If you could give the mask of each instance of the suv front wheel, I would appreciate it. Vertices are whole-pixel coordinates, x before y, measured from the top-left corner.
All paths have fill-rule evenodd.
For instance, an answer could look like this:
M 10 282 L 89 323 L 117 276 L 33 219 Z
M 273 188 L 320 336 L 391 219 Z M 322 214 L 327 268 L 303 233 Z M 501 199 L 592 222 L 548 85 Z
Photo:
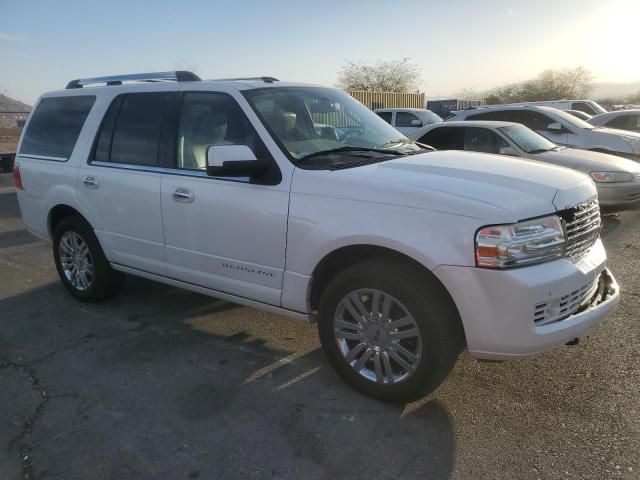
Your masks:
M 76 298 L 82 301 L 99 301 L 107 298 L 116 293 L 123 281 L 123 274 L 112 269 L 108 262 L 90 225 L 81 216 L 71 216 L 63 219 L 55 228 L 53 242 L 54 261 L 60 278 L 67 290 Z
M 447 293 L 437 280 L 408 262 L 374 259 L 351 266 L 338 274 L 329 284 L 323 293 L 320 302 L 319 334 L 324 350 L 335 369 L 347 382 L 365 394 L 386 401 L 402 402 L 414 400 L 433 391 L 448 374 L 465 342 L 458 313 Z

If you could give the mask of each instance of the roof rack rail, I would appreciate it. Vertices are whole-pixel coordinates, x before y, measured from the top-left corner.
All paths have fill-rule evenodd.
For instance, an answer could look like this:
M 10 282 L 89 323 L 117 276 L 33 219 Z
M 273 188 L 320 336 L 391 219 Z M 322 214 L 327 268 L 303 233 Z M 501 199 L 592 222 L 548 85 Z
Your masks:
M 279 79 L 274 77 L 268 76 L 260 76 L 258 77 L 247 77 L 229 78 L 211 79 L 214 81 L 251 81 L 260 80 L 266 83 L 271 83 L 279 81 Z
M 66 89 L 84 88 L 83 86 L 103 83 L 107 86 L 120 85 L 124 82 L 154 82 L 175 81 L 177 82 L 198 81 L 202 80 L 195 74 L 188 71 L 167 71 L 165 72 L 159 72 L 143 73 L 120 75 L 79 79 L 72 80 L 66 85 Z

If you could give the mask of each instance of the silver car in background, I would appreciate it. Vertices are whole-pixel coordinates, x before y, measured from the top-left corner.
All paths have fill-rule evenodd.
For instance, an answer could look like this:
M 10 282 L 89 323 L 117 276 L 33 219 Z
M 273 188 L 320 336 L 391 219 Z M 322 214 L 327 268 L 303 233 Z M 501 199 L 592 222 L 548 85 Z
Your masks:
M 604 127 L 630 131 L 635 132 L 640 132 L 640 109 L 628 109 L 626 110 L 618 110 L 597 115 L 588 120 L 589 123 L 597 127 Z
M 513 122 L 522 124 L 558 145 L 612 154 L 640 162 L 640 134 L 629 131 L 608 128 L 596 127 L 564 111 L 550 107 L 531 105 L 514 106 L 510 105 L 497 105 L 499 106 L 480 107 L 468 110 L 454 112 L 446 121 L 472 120 Z
M 409 135 L 410 139 L 419 143 L 428 145 L 439 150 L 464 150 L 512 156 L 553 164 L 578 170 L 589 175 L 596 185 L 601 206 L 614 210 L 630 209 L 640 205 L 640 164 L 617 156 L 597 152 L 575 149 L 559 146 L 521 124 L 495 121 L 465 121 L 449 122 L 439 124 L 429 125 Z

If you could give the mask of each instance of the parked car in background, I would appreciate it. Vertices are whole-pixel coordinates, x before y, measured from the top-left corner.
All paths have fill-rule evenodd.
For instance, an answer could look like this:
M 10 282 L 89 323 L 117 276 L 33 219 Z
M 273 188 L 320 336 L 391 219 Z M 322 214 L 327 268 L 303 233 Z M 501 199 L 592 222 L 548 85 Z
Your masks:
M 514 122 L 522 124 L 535 131 L 555 144 L 616 155 L 638 161 L 640 157 L 640 134 L 634 132 L 602 128 L 597 128 L 590 124 L 571 115 L 564 111 L 549 107 L 531 105 L 521 106 L 511 106 L 501 105 L 457 112 L 445 121 L 472 120 L 488 120 Z
M 442 122 L 443 120 L 440 116 L 426 109 L 410 108 L 391 108 L 387 109 L 378 109 L 374 110 L 376 114 L 399 131 L 406 135 L 426 125 Z
M 271 77 L 203 81 L 188 71 L 71 80 L 65 90 L 48 93 L 39 98 L 23 132 L 13 173 L 22 217 L 29 231 L 51 243 L 56 269 L 65 288 L 80 301 L 100 301 L 117 293 L 124 272 L 237 303 L 317 323 L 320 339 L 330 362 L 344 379 L 362 392 L 387 401 L 411 401 L 436 388 L 449 372 L 465 345 L 476 358 L 505 360 L 531 356 L 574 339 L 606 316 L 618 304 L 621 291 L 606 266 L 606 253 L 600 237 L 601 222 L 596 187 L 587 176 L 565 168 L 475 152 L 426 152 L 345 92 L 329 88 L 283 82 Z M 325 130 L 328 125 L 341 132 L 340 138 Z
M 426 108 L 444 119 L 448 117 L 451 113 L 453 111 L 461 110 L 481 106 L 485 104 L 485 100 L 455 99 L 443 99 L 439 100 L 427 100 Z
M 591 115 L 582 111 L 576 110 L 564 110 L 568 113 L 582 120 L 587 121 L 593 117 L 593 115 Z
M 506 104 L 510 106 L 545 106 L 555 108 L 566 111 L 571 110 L 581 111 L 590 115 L 596 115 L 607 112 L 607 110 L 593 100 L 554 100 L 552 101 L 547 101 L 525 102 Z
M 589 175 L 596 184 L 600 205 L 612 209 L 620 210 L 640 206 L 640 164 L 617 156 L 558 146 L 525 126 L 518 123 L 490 121 L 457 121 L 427 126 L 411 134 L 409 138 L 419 143 L 426 144 L 439 150 L 462 150 L 513 156 L 575 169 Z
M 628 109 L 604 113 L 593 117 L 587 121 L 594 126 L 612 128 L 636 132 L 640 132 L 640 109 Z

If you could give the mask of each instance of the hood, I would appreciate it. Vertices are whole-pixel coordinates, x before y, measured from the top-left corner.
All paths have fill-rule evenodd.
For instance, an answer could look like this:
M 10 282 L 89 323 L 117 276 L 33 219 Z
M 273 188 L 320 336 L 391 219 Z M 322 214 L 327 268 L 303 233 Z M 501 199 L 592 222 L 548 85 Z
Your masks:
M 592 199 L 596 194 L 596 188 L 590 178 L 581 173 L 561 167 L 503 156 L 457 151 L 436 151 L 387 161 L 362 167 L 333 171 L 315 171 L 305 170 L 296 175 L 292 191 L 296 193 L 303 193 L 419 208 L 482 219 L 492 223 L 505 223 L 548 214 Z
M 640 165 L 636 162 L 617 156 L 598 152 L 568 148 L 563 148 L 558 150 L 545 152 L 539 154 L 531 155 L 530 159 L 551 163 L 557 165 L 575 169 L 586 173 L 596 171 L 622 171 L 635 173 L 640 171 Z

